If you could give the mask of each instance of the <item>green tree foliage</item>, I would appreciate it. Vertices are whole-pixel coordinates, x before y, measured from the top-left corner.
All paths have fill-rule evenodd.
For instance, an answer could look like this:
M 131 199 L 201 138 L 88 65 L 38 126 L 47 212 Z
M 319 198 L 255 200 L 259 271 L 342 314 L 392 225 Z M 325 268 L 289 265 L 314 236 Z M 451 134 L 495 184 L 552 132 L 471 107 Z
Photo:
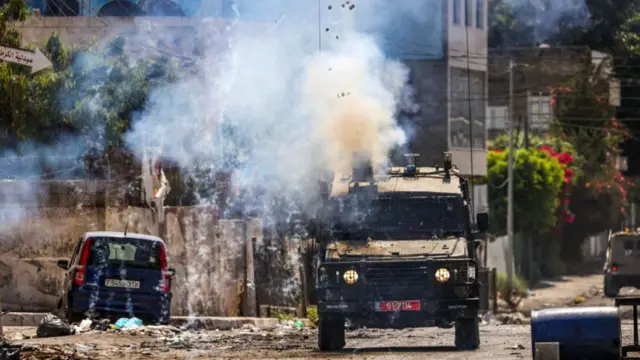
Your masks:
M 617 227 L 625 216 L 624 209 L 628 203 L 627 193 L 634 184 L 625 179 L 616 167 L 616 159 L 621 154 L 620 146 L 630 135 L 629 131 L 615 116 L 615 108 L 609 104 L 608 78 L 602 74 L 602 68 L 595 68 L 590 64 L 585 64 L 582 70 L 559 86 L 552 89 L 557 123 L 556 133 L 563 134 L 580 155 L 579 163 L 580 173 L 571 195 L 572 210 L 576 220 L 573 224 L 564 224 L 558 236 L 562 241 L 562 252 L 564 260 L 580 261 L 580 251 L 575 251 L 586 237 Z
M 117 38 L 105 49 L 68 49 L 55 33 L 43 44 L 39 44 L 42 51 L 52 62 L 54 68 L 41 71 L 32 76 L 28 67 L 10 63 L 0 63 L 0 146 L 4 149 L 17 149 L 25 142 L 48 144 L 54 143 L 63 137 L 76 136 L 85 140 L 81 147 L 97 157 L 109 147 L 122 147 L 123 136 L 138 113 L 143 111 L 150 92 L 154 87 L 161 86 L 176 79 L 175 64 L 165 58 L 131 59 L 123 50 L 125 38 Z M 0 9 L 0 46 L 20 47 L 20 35 L 12 25 L 14 20 L 24 20 L 28 14 L 28 8 L 23 0 L 11 0 Z
M 585 16 L 579 16 L 559 13 L 558 6 L 553 4 L 554 0 L 495 0 L 489 2 L 489 44 L 491 48 L 515 46 L 530 46 L 540 42 L 562 45 L 585 45 L 597 50 L 618 53 L 626 50 L 620 46 L 618 33 L 625 31 L 624 26 L 627 21 L 638 9 L 637 0 L 585 0 L 588 11 L 588 25 L 583 22 Z
M 516 231 L 531 234 L 540 234 L 550 231 L 556 223 L 556 211 L 560 204 L 558 195 L 564 182 L 564 169 L 557 159 L 547 153 L 536 148 L 529 149 L 517 149 L 514 153 L 514 212 Z M 495 234 L 504 234 L 506 221 L 507 200 L 508 150 L 491 150 L 488 155 L 488 176 L 489 200 L 492 229 Z

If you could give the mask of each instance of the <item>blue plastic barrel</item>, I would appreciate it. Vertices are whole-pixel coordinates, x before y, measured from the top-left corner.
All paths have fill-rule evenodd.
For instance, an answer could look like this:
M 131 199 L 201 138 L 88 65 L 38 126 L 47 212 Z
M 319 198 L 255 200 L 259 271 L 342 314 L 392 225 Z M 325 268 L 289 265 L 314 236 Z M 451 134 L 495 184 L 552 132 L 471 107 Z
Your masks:
M 621 324 L 618 307 L 579 307 L 573 308 L 544 309 L 532 312 L 531 321 L 531 334 L 533 358 L 535 359 L 535 343 L 552 342 L 559 343 L 560 359 L 566 360 L 573 359 L 595 359 L 604 360 L 621 358 Z

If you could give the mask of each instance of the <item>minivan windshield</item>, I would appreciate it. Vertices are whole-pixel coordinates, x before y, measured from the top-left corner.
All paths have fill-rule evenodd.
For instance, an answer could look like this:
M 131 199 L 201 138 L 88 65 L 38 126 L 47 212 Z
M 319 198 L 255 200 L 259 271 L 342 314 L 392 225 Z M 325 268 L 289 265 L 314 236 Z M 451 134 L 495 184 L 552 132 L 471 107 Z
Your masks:
M 161 243 L 157 241 L 143 239 L 131 238 L 98 237 L 100 238 L 91 238 L 91 247 L 88 261 L 88 265 L 93 266 L 120 267 L 161 270 L 160 259 Z

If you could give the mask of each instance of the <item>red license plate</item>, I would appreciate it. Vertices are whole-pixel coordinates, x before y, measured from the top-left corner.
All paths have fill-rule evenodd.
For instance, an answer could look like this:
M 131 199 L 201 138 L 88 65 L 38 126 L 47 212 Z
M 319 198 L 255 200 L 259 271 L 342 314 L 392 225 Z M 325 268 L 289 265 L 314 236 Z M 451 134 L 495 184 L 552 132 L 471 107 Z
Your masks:
M 376 302 L 376 312 L 385 312 L 406 311 L 420 311 L 421 307 L 421 304 L 419 300 L 412 300 L 408 301 L 392 301 Z

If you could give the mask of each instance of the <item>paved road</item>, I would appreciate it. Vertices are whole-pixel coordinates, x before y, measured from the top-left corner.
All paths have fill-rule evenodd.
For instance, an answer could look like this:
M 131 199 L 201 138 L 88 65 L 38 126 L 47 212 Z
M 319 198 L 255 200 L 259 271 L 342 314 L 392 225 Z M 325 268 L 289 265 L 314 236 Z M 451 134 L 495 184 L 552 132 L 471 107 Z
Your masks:
M 453 330 L 435 329 L 388 330 L 361 330 L 348 333 L 346 350 L 334 353 L 321 353 L 317 351 L 315 331 L 310 329 L 302 330 L 280 329 L 265 331 L 248 329 L 231 331 L 180 332 L 169 330 L 149 330 L 126 333 L 119 332 L 89 333 L 66 337 L 43 339 L 27 339 L 19 342 L 36 348 L 32 352 L 24 351 L 22 359 L 48 359 L 47 355 L 77 352 L 75 359 L 284 359 L 353 359 L 382 360 L 421 359 L 455 360 L 460 359 L 496 360 L 522 358 L 531 359 L 529 325 L 497 325 L 493 324 L 481 326 L 481 349 L 471 352 L 457 352 L 453 347 Z M 11 329 L 8 338 L 14 337 L 17 330 L 26 335 L 33 334 L 34 329 Z M 632 342 L 630 325 L 623 325 L 625 341 Z
M 119 331 L 93 332 L 71 336 L 45 339 L 32 338 L 35 334 L 35 328 L 4 328 L 8 339 L 27 338 L 16 342 L 26 345 L 23 359 L 49 359 L 56 355 L 77 353 L 73 359 L 158 359 L 162 360 L 189 359 L 354 359 L 381 360 L 422 359 L 452 360 L 457 359 L 531 359 L 529 325 L 501 325 L 493 323 L 481 325 L 481 349 L 471 352 L 457 352 L 453 347 L 453 329 L 362 330 L 347 333 L 347 346 L 344 351 L 333 353 L 321 353 L 316 350 L 316 331 L 312 329 L 295 330 L 284 326 L 268 331 L 248 328 L 231 331 L 183 331 L 169 327 L 148 327 L 128 333 Z M 613 301 L 603 296 L 601 290 L 602 276 L 594 275 L 583 277 L 567 278 L 551 283 L 544 289 L 537 290 L 537 295 L 527 300 L 530 309 L 564 306 L 591 306 L 612 305 Z M 632 342 L 632 333 L 629 320 L 623 326 L 623 343 L 628 344 Z M 572 300 L 580 294 L 586 294 L 586 301 L 575 305 Z M 636 291 L 632 289 L 624 289 L 621 295 L 635 295 Z M 627 319 L 630 311 L 625 311 Z

